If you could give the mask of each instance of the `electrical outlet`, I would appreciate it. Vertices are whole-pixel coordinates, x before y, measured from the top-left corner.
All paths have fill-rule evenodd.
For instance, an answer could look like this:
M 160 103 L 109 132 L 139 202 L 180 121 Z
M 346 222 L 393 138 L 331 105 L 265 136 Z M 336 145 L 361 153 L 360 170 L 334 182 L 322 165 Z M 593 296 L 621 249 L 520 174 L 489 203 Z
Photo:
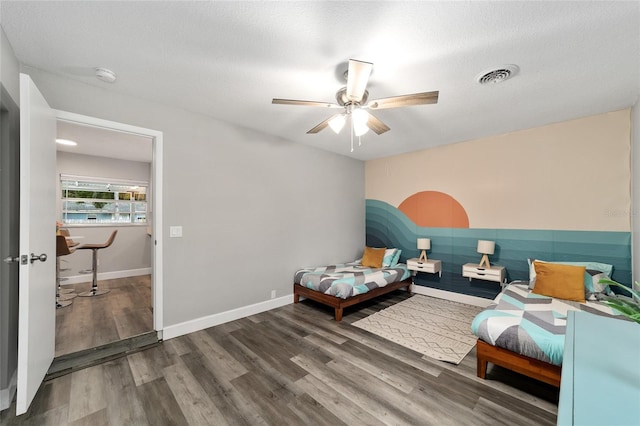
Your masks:
M 271 299 L 274 299 L 276 296 L 276 290 L 272 290 L 271 293 Z

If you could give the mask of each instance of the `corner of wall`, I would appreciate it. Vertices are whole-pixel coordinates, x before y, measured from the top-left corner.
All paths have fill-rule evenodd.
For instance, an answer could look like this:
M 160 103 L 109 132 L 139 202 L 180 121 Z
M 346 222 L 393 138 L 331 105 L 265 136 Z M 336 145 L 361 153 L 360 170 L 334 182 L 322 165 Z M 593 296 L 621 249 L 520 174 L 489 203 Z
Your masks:
M 631 185 L 632 207 L 631 223 L 632 229 L 632 276 L 633 282 L 640 281 L 640 184 L 637 183 L 637 179 L 640 174 L 640 97 L 638 97 L 635 104 L 631 110 L 631 153 L 632 157 L 631 162 Z M 640 287 L 636 285 L 636 288 Z

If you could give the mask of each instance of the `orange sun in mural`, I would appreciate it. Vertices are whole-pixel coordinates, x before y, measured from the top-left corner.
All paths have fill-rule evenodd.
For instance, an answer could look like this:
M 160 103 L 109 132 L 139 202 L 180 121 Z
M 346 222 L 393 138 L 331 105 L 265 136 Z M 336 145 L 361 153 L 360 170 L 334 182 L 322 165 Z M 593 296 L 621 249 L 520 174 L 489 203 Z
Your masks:
M 438 191 L 422 191 L 414 194 L 405 199 L 397 208 L 418 226 L 427 227 L 458 228 L 469 228 L 469 221 L 468 216 L 465 210 L 459 202 L 449 195 Z

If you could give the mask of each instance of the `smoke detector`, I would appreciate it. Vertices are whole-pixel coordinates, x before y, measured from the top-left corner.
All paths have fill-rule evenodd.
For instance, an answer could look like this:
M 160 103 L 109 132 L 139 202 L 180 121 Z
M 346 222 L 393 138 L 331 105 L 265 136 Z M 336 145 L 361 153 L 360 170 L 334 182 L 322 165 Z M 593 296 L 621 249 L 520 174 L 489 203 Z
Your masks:
M 104 68 L 96 68 L 95 70 L 96 78 L 104 82 L 111 83 L 115 82 L 116 78 L 116 74 L 112 71 L 108 69 Z
M 494 84 L 500 83 L 515 76 L 519 72 L 519 67 L 516 65 L 510 64 L 486 71 L 478 75 L 476 79 L 478 83 L 484 85 L 493 83 Z

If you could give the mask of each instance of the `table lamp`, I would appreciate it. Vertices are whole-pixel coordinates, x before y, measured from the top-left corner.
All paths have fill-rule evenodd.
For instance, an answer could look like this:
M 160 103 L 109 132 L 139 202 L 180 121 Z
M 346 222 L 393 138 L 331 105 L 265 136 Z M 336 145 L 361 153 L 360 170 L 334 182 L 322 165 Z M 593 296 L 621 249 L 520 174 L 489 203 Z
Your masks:
M 429 250 L 431 247 L 431 243 L 429 238 L 418 238 L 417 241 L 417 249 L 422 250 L 420 255 L 419 262 L 426 262 L 427 260 L 426 250 Z
M 477 252 L 483 254 L 480 262 L 479 267 L 482 267 L 486 262 L 486 267 L 491 268 L 488 256 L 494 254 L 495 248 L 495 242 L 493 241 L 482 240 L 478 240 L 477 248 Z

